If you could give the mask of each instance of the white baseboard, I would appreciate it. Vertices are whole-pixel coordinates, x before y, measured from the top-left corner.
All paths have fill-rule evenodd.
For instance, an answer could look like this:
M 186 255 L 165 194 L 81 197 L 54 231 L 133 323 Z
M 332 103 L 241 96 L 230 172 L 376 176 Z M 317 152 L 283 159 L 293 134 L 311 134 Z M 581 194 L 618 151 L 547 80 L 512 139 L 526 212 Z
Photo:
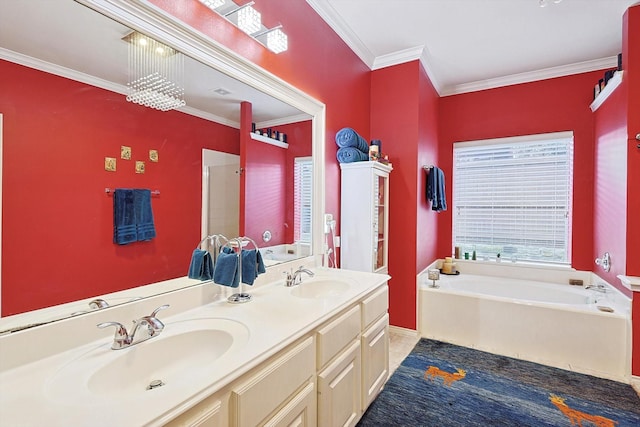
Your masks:
M 406 328 L 390 325 L 389 328 L 390 332 L 401 335 L 413 338 L 419 338 L 419 336 L 418 331 Z

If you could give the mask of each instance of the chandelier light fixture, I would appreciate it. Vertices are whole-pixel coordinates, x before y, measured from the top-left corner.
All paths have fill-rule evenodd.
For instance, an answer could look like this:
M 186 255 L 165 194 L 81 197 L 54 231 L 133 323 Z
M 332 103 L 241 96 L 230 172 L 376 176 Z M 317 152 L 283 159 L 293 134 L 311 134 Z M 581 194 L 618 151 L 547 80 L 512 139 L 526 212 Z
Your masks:
M 129 73 L 127 101 L 162 111 L 167 111 L 185 106 L 184 95 L 184 54 L 134 30 L 122 39 L 128 43 L 128 57 Z
M 202 3 L 215 12 L 219 14 L 273 52 L 277 54 L 288 50 L 288 40 L 287 36 L 282 30 L 282 24 L 270 29 L 263 26 L 261 22 L 261 14 L 253 7 L 254 0 L 239 6 L 232 0 L 198 0 Z

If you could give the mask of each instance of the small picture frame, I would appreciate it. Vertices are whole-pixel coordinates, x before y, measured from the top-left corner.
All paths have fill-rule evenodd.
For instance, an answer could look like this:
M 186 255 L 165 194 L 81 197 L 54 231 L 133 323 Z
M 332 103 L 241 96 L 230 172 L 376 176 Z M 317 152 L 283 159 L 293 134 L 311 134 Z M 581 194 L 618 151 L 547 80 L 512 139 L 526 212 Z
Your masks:
M 125 160 L 131 160 L 131 156 L 132 152 L 131 147 L 125 146 L 121 146 L 121 158 Z
M 105 159 L 104 166 L 106 171 L 115 172 L 116 170 L 116 158 L 110 157 L 105 157 Z
M 151 162 L 157 162 L 159 161 L 158 150 L 157 150 L 151 149 L 153 150 L 149 150 L 149 158 Z
M 136 161 L 135 164 L 135 172 L 139 174 L 144 174 L 145 172 L 145 162 L 143 161 Z

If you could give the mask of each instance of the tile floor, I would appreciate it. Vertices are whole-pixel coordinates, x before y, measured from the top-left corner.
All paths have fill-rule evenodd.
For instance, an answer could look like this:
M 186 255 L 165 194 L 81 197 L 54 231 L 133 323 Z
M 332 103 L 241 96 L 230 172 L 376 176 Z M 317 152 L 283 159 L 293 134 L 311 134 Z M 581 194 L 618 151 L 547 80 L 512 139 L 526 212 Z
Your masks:
M 406 330 L 398 328 L 390 328 L 389 362 L 390 368 L 390 374 L 392 374 L 413 349 L 416 344 L 419 340 L 419 337 L 416 331 Z

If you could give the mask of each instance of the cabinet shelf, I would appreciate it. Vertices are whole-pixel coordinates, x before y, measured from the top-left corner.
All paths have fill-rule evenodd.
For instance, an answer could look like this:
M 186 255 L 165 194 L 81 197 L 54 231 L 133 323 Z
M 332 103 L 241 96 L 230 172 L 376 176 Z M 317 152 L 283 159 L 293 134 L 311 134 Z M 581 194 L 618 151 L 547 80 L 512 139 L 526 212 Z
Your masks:
M 607 83 L 603 90 L 599 94 L 590 105 L 591 112 L 595 112 L 613 92 L 622 82 L 623 75 L 623 71 L 617 71 L 611 79 Z
M 288 149 L 289 144 L 266 136 L 257 134 L 250 131 L 250 135 L 252 139 L 269 144 L 280 147 L 286 149 Z

